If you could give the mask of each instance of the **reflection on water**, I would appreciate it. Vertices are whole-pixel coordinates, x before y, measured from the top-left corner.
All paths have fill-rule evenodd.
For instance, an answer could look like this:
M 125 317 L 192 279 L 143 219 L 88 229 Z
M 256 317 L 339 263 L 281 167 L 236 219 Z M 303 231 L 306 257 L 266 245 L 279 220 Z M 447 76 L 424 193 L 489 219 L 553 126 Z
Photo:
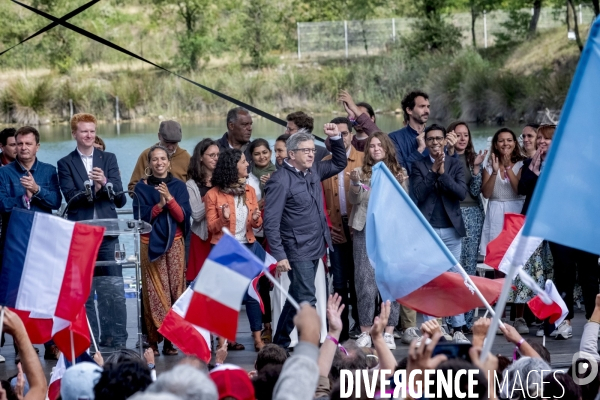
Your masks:
M 124 187 L 128 183 L 139 155 L 142 151 L 158 141 L 157 136 L 159 122 L 144 123 L 129 122 L 120 124 L 119 130 L 115 124 L 100 124 L 97 128 L 97 134 L 103 138 L 109 152 L 115 153 L 118 161 Z M 42 161 L 56 165 L 58 160 L 75 149 L 75 142 L 71 136 L 69 125 L 40 126 L 41 146 L 37 157 Z M 213 119 L 203 122 L 182 122 L 183 139 L 180 145 L 191 154 L 196 143 L 207 137 L 217 139 L 221 137 L 226 130 L 225 122 Z M 266 138 L 272 145 L 277 137 L 284 133 L 284 128 L 270 121 L 263 119 L 255 119 L 252 138 Z M 477 150 L 487 148 L 487 138 L 493 135 L 497 127 L 483 126 L 472 128 L 474 143 Z M 393 115 L 377 115 L 377 124 L 385 132 L 390 132 L 402 128 L 402 117 Z M 315 127 L 319 127 L 328 122 L 334 117 L 318 116 L 315 119 Z M 324 137 L 321 129 L 315 128 L 315 134 Z M 131 202 L 127 202 L 126 208 L 131 208 Z

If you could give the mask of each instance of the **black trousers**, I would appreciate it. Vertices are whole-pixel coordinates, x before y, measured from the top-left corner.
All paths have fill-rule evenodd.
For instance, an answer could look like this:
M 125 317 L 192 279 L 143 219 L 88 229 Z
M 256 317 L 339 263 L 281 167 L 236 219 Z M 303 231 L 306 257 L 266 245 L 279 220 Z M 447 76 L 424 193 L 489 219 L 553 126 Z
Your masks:
M 345 306 L 341 317 L 343 324 L 343 328 L 340 337 L 340 341 L 344 341 L 348 339 L 350 326 L 349 321 L 349 306 L 351 306 L 352 313 L 352 317 L 358 326 L 358 312 L 354 278 L 354 270 L 353 243 L 351 239 L 349 226 L 347 217 L 342 217 L 342 223 L 345 236 L 347 240 L 346 243 L 337 244 L 333 244 L 333 252 L 329 252 L 331 266 L 330 270 L 333 276 L 333 290 L 342 297 L 342 302 Z
M 582 288 L 586 315 L 586 319 L 591 318 L 595 305 L 595 300 L 596 296 L 599 292 L 599 280 L 600 274 L 597 255 L 555 243 L 549 242 L 550 247 L 554 261 L 554 282 L 558 292 L 564 299 L 569 311 L 566 319 L 572 319 L 574 315 L 573 307 L 574 303 L 573 292 L 576 281 L 578 281 Z

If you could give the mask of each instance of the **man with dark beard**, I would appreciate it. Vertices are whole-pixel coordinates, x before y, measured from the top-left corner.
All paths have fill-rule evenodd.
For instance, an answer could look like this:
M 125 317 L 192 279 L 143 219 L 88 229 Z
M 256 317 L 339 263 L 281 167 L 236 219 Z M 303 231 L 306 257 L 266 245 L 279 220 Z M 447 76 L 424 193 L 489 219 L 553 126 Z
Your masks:
M 424 155 L 427 155 L 424 133 L 425 126 L 430 114 L 430 105 L 427 93 L 419 91 L 414 91 L 407 94 L 401 102 L 405 120 L 408 121 L 407 125 L 403 128 L 388 134 L 396 148 L 398 161 L 407 171 L 410 176 L 413 162 L 422 159 Z

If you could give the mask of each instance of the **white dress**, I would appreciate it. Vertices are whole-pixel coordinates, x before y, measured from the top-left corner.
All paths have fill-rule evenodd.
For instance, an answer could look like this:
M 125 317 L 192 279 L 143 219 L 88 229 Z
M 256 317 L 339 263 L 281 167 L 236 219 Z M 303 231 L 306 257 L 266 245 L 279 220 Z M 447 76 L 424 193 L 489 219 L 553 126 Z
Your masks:
M 502 177 L 498 173 L 493 192 L 488 202 L 486 212 L 481 239 L 480 248 L 481 254 L 485 256 L 488 243 L 497 237 L 502 230 L 505 213 L 521 213 L 524 204 L 525 196 L 521 196 L 515 193 L 512 188 L 509 180 Z M 524 162 L 519 160 L 512 168 L 513 173 L 517 176 Z M 489 175 L 493 172 L 491 165 L 487 165 L 486 169 Z

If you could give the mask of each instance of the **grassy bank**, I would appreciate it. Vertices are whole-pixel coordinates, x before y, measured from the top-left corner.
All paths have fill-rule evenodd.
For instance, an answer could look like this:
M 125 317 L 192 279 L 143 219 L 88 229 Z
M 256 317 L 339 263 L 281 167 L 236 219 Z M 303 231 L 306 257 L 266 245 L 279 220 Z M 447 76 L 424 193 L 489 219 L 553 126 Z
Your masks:
M 577 48 L 565 38 L 564 28 L 541 33 L 536 39 L 503 51 L 501 56 L 465 50 L 453 56 L 432 54 L 411 60 L 401 49 L 392 49 L 381 55 L 369 58 L 299 63 L 282 61 L 278 66 L 254 70 L 233 62 L 188 75 L 191 79 L 272 113 L 281 115 L 299 109 L 315 113 L 327 113 L 340 108 L 334 101 L 340 89 L 349 89 L 357 100 L 369 101 L 381 112 L 397 110 L 401 97 L 410 89 L 421 88 L 430 92 L 434 117 L 443 120 L 458 118 L 480 122 L 494 120 L 514 121 L 534 119 L 540 109 L 561 109 L 579 56 Z M 214 114 L 222 115 L 232 104 L 165 72 L 147 68 L 136 62 L 109 69 L 95 68 L 79 69 L 67 74 L 32 71 L 0 75 L 0 121 L 5 123 L 30 124 L 63 122 L 69 119 L 71 99 L 74 112 L 91 112 L 103 119 L 113 119 L 115 115 L 115 98 L 119 97 L 119 111 L 122 119 L 201 118 Z

